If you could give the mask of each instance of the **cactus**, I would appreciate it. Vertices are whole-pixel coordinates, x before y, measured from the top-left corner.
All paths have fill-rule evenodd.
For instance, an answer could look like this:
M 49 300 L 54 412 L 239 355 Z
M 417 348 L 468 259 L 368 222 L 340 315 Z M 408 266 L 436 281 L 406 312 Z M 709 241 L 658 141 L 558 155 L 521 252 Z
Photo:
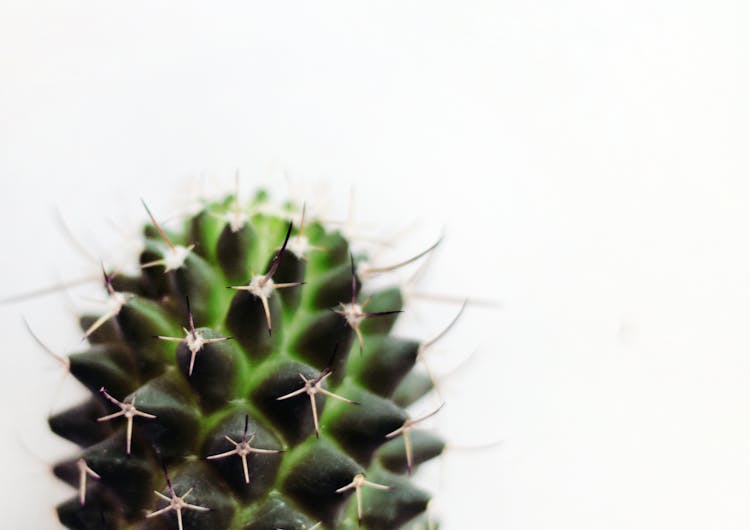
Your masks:
M 81 447 L 79 454 L 54 466 L 54 474 L 77 490 L 76 495 L 56 508 L 61 523 L 70 529 L 203 529 L 259 530 L 435 528 L 425 513 L 430 494 L 411 483 L 410 475 L 418 465 L 441 454 L 446 445 L 438 436 L 413 428 L 439 408 L 411 418 L 406 409 L 433 389 L 431 378 L 414 366 L 428 343 L 396 337 L 390 332 L 403 306 L 403 292 L 396 286 L 361 295 L 364 278 L 378 270 L 359 268 L 346 237 L 314 220 L 305 225 L 304 210 L 288 204 L 283 214 L 265 211 L 265 194 L 259 193 L 250 204 L 241 206 L 236 194 L 207 204 L 175 231 L 166 231 L 146 207 L 150 221 L 145 227 L 138 275 L 102 271 L 110 310 L 79 318 L 89 349 L 62 358 L 70 373 L 92 393 L 85 402 L 49 417 L 52 431 Z

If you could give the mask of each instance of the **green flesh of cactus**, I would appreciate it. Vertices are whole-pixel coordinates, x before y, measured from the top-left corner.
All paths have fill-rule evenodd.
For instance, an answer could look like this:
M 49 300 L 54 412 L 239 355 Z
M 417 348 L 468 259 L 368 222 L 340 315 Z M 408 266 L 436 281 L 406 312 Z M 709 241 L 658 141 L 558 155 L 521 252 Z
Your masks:
M 55 466 L 54 473 L 79 491 L 76 496 L 58 506 L 59 521 L 71 529 L 163 529 L 262 530 L 427 528 L 428 493 L 410 483 L 404 435 L 386 436 L 402 427 L 409 418 L 405 408 L 433 389 L 428 376 L 414 369 L 421 343 L 390 334 L 398 314 L 374 315 L 361 320 L 362 350 L 354 327 L 340 312 L 354 298 L 362 303 L 360 279 L 354 276 L 348 241 L 338 232 L 327 231 L 319 222 L 292 231 L 288 246 L 281 250 L 291 224 L 283 216 L 257 213 L 233 223 L 226 221 L 238 204 L 231 196 L 186 220 L 182 230 L 162 234 L 157 224 L 145 226 L 145 244 L 140 275 L 105 274 L 113 309 L 109 313 L 82 316 L 81 325 L 88 335 L 89 349 L 69 356 L 69 371 L 92 393 L 86 402 L 50 417 L 51 430 L 82 448 L 78 455 Z M 445 447 L 441 438 L 416 429 L 407 433 L 414 467 L 440 454 Z M 398 287 L 370 293 L 367 313 L 401 310 L 403 299 Z M 257 276 L 273 272 L 268 300 L 271 333 L 261 297 L 251 291 L 226 288 L 248 285 L 253 270 Z M 336 395 L 304 392 L 279 400 L 324 376 L 318 387 Z M 132 407 L 138 412 L 132 418 L 132 434 L 128 437 L 128 413 L 102 420 Z M 240 451 L 249 446 L 266 452 L 246 453 L 247 480 Z M 185 496 L 184 502 L 200 509 L 170 503 L 171 496 Z M 390 489 L 363 484 L 358 488 L 346 486 L 363 479 Z M 315 433 L 312 399 L 319 418 L 319 437 Z M 203 345 L 188 342 L 190 336 L 203 339 Z M 361 493 L 361 522 L 356 494 Z M 193 245 L 183 257 L 178 252 Z

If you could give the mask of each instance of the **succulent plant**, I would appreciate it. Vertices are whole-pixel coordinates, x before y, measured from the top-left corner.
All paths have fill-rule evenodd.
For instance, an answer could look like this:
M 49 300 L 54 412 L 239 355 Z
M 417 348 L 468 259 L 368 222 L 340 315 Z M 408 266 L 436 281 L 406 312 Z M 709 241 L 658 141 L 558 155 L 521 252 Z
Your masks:
M 166 231 L 149 211 L 138 275 L 102 271 L 110 306 L 107 311 L 79 318 L 88 349 L 62 358 L 70 373 L 91 392 L 85 402 L 49 417 L 51 430 L 80 447 L 79 454 L 54 466 L 55 475 L 77 489 L 76 495 L 56 508 L 62 525 L 74 529 L 203 529 L 259 530 L 435 528 L 425 513 L 431 495 L 410 481 L 411 470 L 445 450 L 443 439 L 414 427 L 440 407 L 411 418 L 406 409 L 434 388 L 430 376 L 414 366 L 429 343 L 394 336 L 391 331 L 404 302 L 400 287 L 387 287 L 362 295 L 363 282 L 379 270 L 358 265 L 346 236 L 314 219 L 305 224 L 304 209 L 290 203 L 282 213 L 264 210 L 266 196 L 259 192 L 250 204 L 242 205 L 235 194 L 207 204 L 173 231 Z

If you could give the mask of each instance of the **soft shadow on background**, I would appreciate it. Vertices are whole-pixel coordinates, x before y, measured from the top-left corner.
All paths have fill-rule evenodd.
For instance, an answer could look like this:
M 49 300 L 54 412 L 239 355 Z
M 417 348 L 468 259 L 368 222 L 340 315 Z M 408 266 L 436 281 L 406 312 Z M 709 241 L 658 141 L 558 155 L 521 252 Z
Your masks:
M 627 2 L 345 2 L 203 3 L 191 2 L 4 2 L 0 9 L 0 170 L 2 180 L 0 298 L 95 270 L 59 231 L 56 208 L 91 253 L 114 262 L 133 249 L 120 232 L 145 221 L 140 196 L 165 218 L 176 211 L 201 175 L 213 193 L 230 189 L 237 168 L 246 194 L 259 186 L 314 202 L 330 196 L 334 217 L 345 218 L 351 188 L 355 188 L 355 218 L 387 235 L 418 222 L 386 257 L 404 257 L 426 246 L 444 227 L 446 236 L 423 285 L 429 291 L 499 300 L 501 309 L 472 308 L 436 356 L 448 368 L 476 349 L 473 361 L 445 381 L 447 405 L 434 425 L 457 445 L 471 446 L 502 438 L 504 444 L 487 452 L 454 450 L 421 477 L 437 493 L 433 509 L 446 529 L 575 530 L 746 529 L 750 523 L 750 279 L 750 186 L 748 182 L 748 7 L 740 2 L 631 1 Z M 73 449 L 46 430 L 46 413 L 64 407 L 78 390 L 71 379 L 59 390 L 60 370 L 31 342 L 21 322 L 23 314 L 53 348 L 67 353 L 81 347 L 72 308 L 86 303 L 73 292 L 0 307 L 4 351 L 0 374 L 0 467 L 5 528 L 55 528 L 52 506 L 74 492 L 52 479 L 46 467 Z M 450 318 L 452 309 L 421 304 L 403 322 L 403 332 L 426 338 Z

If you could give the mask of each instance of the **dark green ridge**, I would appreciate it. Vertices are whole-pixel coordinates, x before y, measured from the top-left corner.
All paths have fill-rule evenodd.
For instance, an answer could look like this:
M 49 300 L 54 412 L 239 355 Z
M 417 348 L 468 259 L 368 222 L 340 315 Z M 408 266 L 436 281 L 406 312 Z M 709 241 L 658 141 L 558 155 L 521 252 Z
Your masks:
M 165 364 L 169 362 L 173 355 L 174 346 L 163 341 L 155 340 L 155 336 L 178 336 L 180 329 L 170 316 L 157 302 L 145 298 L 135 297 L 121 308 L 116 318 L 125 340 L 134 353 L 138 373 L 144 378 L 154 377 L 163 371 Z
M 114 426 L 107 422 L 98 422 L 97 418 L 102 417 L 110 413 L 97 393 L 97 395 L 80 404 L 52 415 L 48 419 L 48 424 L 54 433 L 82 447 L 90 446 L 103 440 L 113 433 Z
M 279 493 L 271 496 L 261 505 L 242 515 L 241 530 L 265 530 L 278 528 L 286 530 L 306 530 L 314 525 L 315 522 L 303 514 L 293 508 Z
M 146 446 L 136 439 L 130 456 L 124 452 L 125 442 L 124 433 L 118 432 L 108 438 L 84 451 L 82 455 L 89 467 L 100 475 L 101 479 L 90 479 L 89 482 L 98 487 L 106 487 L 108 492 L 119 501 L 122 508 L 122 512 L 126 518 L 131 519 L 137 516 L 140 510 L 149 505 L 154 487 L 154 481 L 157 475 L 157 470 Z
M 189 386 L 175 369 L 170 369 L 161 376 L 151 380 L 126 399 L 131 402 L 135 397 L 137 409 L 155 415 L 156 419 L 135 418 L 139 423 L 139 432 L 147 441 L 150 446 L 158 450 L 165 459 L 192 454 L 197 450 L 196 443 L 198 438 L 200 414 Z
M 276 399 L 297 390 L 304 384 L 299 374 L 311 379 L 318 375 L 318 371 L 304 364 L 292 361 L 277 360 L 265 363 L 256 370 L 252 377 L 250 395 L 251 399 L 279 430 L 283 435 L 288 444 L 295 445 L 309 437 L 314 435 L 313 419 L 310 413 L 310 400 L 305 394 L 281 401 Z M 319 393 L 315 398 L 319 412 L 323 411 L 326 399 Z
M 409 432 L 412 449 L 413 461 L 413 465 L 417 466 L 434 458 L 442 454 L 445 449 L 446 445 L 444 440 L 431 432 L 416 429 Z M 389 471 L 396 473 L 408 473 L 408 468 L 406 456 L 405 441 L 402 435 L 387 442 L 380 447 L 377 452 L 377 458 L 382 467 Z
M 226 225 L 226 221 L 220 218 L 221 216 L 212 211 L 210 207 L 205 207 L 189 221 L 186 231 L 189 240 L 195 245 L 194 252 L 205 259 L 208 263 L 213 263 L 217 262 L 218 240 L 222 231 Z
M 362 355 L 353 355 L 347 369 L 348 373 L 366 388 L 382 397 L 391 397 L 401 381 L 410 373 L 414 366 L 419 352 L 420 344 L 416 341 L 397 338 L 389 335 L 368 336 Z
M 254 360 L 259 360 L 269 355 L 279 347 L 281 340 L 282 333 L 279 326 L 275 326 L 277 330 L 269 332 L 268 324 L 261 299 L 250 292 L 244 291 L 237 291 L 233 298 L 226 317 L 226 325 L 230 333 L 243 348 L 249 357 Z M 274 292 L 268 301 L 272 327 L 273 328 L 275 323 L 280 323 L 282 317 L 277 293 Z
M 300 322 L 297 335 L 290 341 L 289 348 L 302 360 L 319 370 L 329 367 L 333 370 L 331 382 L 335 384 L 342 380 L 346 372 L 346 365 L 348 356 L 355 338 L 354 332 L 342 316 L 334 312 L 325 310 L 297 318 L 304 319 Z M 332 354 L 336 348 L 337 354 L 332 361 Z
M 191 494 L 186 501 L 197 506 L 211 508 L 205 512 L 190 510 L 183 510 L 182 515 L 185 530 L 194 529 L 215 529 L 228 528 L 237 507 L 237 502 L 226 487 L 222 485 L 223 481 L 206 462 L 198 461 L 169 470 L 171 481 L 176 495 L 182 496 L 192 488 Z M 150 508 L 155 511 L 163 507 L 168 503 L 152 494 L 153 501 Z M 167 520 L 171 526 L 176 527 L 174 523 L 176 518 L 174 512 L 169 512 L 157 517 Z M 163 495 L 170 497 L 169 489 L 165 487 L 160 491 Z M 164 485 L 166 479 L 162 478 L 158 483 Z
M 203 322 L 211 326 L 224 316 L 219 314 L 219 302 L 224 295 L 224 282 L 222 277 L 196 253 L 190 253 L 185 262 L 185 266 L 170 272 L 173 282 L 176 299 L 181 301 L 180 306 L 180 314 L 186 314 L 186 308 L 183 302 L 187 297 L 194 302 L 191 305 L 194 317 L 197 322 Z
M 344 263 L 308 281 L 304 292 L 305 294 L 303 299 L 308 309 L 324 309 L 335 308 L 341 303 L 350 303 L 352 298 L 352 277 L 351 268 L 349 263 Z M 359 293 L 361 286 L 360 278 L 355 278 L 355 293 Z
M 340 445 L 351 456 L 361 465 L 365 467 L 369 466 L 373 454 L 376 449 L 386 442 L 386 435 L 402 426 L 408 417 L 404 411 L 389 401 L 352 385 L 342 385 L 336 390 L 348 398 L 357 401 L 357 405 L 351 404 L 328 398 L 329 402 L 322 423 L 324 427 Z
M 191 386 L 199 396 L 201 405 L 204 411 L 211 412 L 242 396 L 244 389 L 243 382 L 248 379 L 249 369 L 248 362 L 242 350 L 230 339 L 225 341 L 206 344 L 194 356 L 186 342 L 180 343 L 177 348 L 176 354 L 178 368 Z M 209 328 L 198 328 L 197 332 L 207 340 L 223 338 L 223 335 Z M 190 372 L 191 360 L 193 364 L 192 373 Z
M 217 245 L 217 259 L 226 279 L 235 284 L 245 281 L 248 275 L 249 265 L 255 249 L 255 244 L 257 237 L 251 225 L 247 224 L 237 231 L 234 231 L 230 225 L 226 224 L 220 235 Z
M 407 408 L 434 390 L 434 384 L 428 373 L 417 371 L 413 371 L 406 375 L 399 385 L 396 388 L 392 396 L 394 403 L 403 408 Z
M 353 476 L 364 471 L 357 463 L 323 439 L 313 439 L 294 449 L 284 461 L 282 469 L 282 491 L 287 494 L 317 520 L 322 520 L 326 526 L 334 527 L 341 519 L 341 509 L 348 495 L 335 493 L 337 489 L 351 482 Z
M 274 281 L 279 284 L 296 283 L 304 281 L 307 265 L 305 259 L 299 257 L 289 250 L 284 250 L 283 257 L 281 263 L 275 276 Z M 279 294 L 282 298 L 284 307 L 288 312 L 292 312 L 296 310 L 301 302 L 302 290 L 304 286 L 297 286 L 280 289 Z
M 250 453 L 245 456 L 248 467 L 248 483 L 245 479 L 241 456 L 237 453 L 219 458 L 214 457 L 238 448 L 224 437 L 230 438 L 239 444 L 252 437 L 251 448 L 283 451 L 282 443 L 251 416 L 249 411 L 237 410 L 221 421 L 212 431 L 203 443 L 202 456 L 224 479 L 228 486 L 245 502 L 264 497 L 274 485 L 283 454 L 270 454 Z M 245 431 L 245 417 L 248 417 L 247 431 Z
M 365 298 L 370 301 L 367 303 L 366 310 L 374 312 L 403 310 L 404 305 L 404 301 L 401 289 L 397 287 L 390 287 L 374 292 Z M 399 313 L 395 313 L 375 318 L 365 319 L 361 325 L 362 332 L 366 334 L 389 334 L 398 318 Z
M 77 495 L 57 506 L 58 518 L 63 525 L 69 528 L 85 530 L 100 530 L 102 526 L 102 519 L 107 526 L 107 530 L 123 528 L 124 518 L 121 512 L 121 505 L 103 488 L 94 486 L 88 490 L 86 504 L 81 506 Z
M 169 295 L 171 288 L 169 281 L 169 275 L 164 273 L 164 266 L 153 266 L 140 269 L 143 279 L 142 283 L 147 297 L 157 299 Z M 144 247 L 139 257 L 139 261 L 142 266 L 156 261 L 162 259 L 166 246 L 159 240 L 147 239 L 144 244 Z
M 130 348 L 120 343 L 108 343 L 92 346 L 89 350 L 79 353 L 68 355 L 70 372 L 74 377 L 93 393 L 97 393 L 103 385 L 116 395 L 127 395 L 137 388 L 139 379 L 133 375 L 137 373 L 135 364 Z

